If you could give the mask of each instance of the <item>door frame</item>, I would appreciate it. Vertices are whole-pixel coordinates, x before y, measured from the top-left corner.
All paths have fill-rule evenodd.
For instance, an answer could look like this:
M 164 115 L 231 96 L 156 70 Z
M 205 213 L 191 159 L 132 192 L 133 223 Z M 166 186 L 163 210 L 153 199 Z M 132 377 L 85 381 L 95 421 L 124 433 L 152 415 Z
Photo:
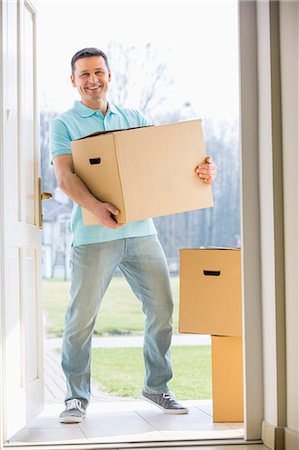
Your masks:
M 239 0 L 239 47 L 240 113 L 240 135 L 241 143 L 240 147 L 241 163 L 241 222 L 243 277 L 242 283 L 243 299 L 243 368 L 244 390 L 244 410 L 245 440 L 260 439 L 262 434 L 263 406 L 263 373 L 262 306 L 261 267 L 260 240 L 260 199 L 258 117 L 258 95 L 252 95 L 258 91 L 257 30 L 256 2 L 243 1 Z
M 245 410 L 245 438 L 249 440 L 259 437 L 271 448 L 276 445 L 280 448 L 286 422 L 286 325 L 286 245 L 284 228 L 286 224 L 284 197 L 285 186 L 283 162 L 288 148 L 283 148 L 282 129 L 283 122 L 282 107 L 281 58 L 285 49 L 281 48 L 280 18 L 282 1 L 239 1 L 240 89 L 240 117 L 242 172 L 242 227 L 243 249 L 243 304 L 244 348 Z
M 3 194 L 4 190 L 3 181 L 3 120 L 2 116 L 4 104 L 2 95 L 0 95 L 0 328 L 1 326 L 0 335 L 0 444 L 1 448 L 4 441 L 4 428 L 3 430 L 4 423 L 3 416 L 4 418 L 3 383 L 4 378 L 3 357 L 4 327 L 3 301 L 4 297 L 4 260 L 3 262 L 4 254 L 4 209 Z M 3 34 L 1 31 L 0 36 L 0 54 L 1 62 L 0 67 L 3 67 Z M 0 29 L 2 29 L 3 21 L 3 6 L 1 1 L 0 3 Z M 0 71 L 0 89 L 2 94 L 3 90 L 3 74 L 1 69 Z
M 258 92 L 257 57 L 257 19 L 256 2 L 239 1 L 239 28 L 241 97 L 240 110 L 241 162 L 241 203 L 243 279 L 243 323 L 244 377 L 245 441 L 261 440 L 262 432 L 261 428 L 263 417 L 263 348 L 262 325 L 262 299 L 260 234 L 260 198 L 258 124 L 258 96 L 251 93 Z M 0 264 L 0 303 L 1 325 L 3 325 L 3 300 L 4 296 L 3 253 L 3 224 L 4 220 L 3 201 L 3 185 L 2 181 L 3 165 L 3 145 L 2 141 L 3 121 L 2 113 L 3 109 L 2 96 L 0 96 L 1 119 L 0 124 Z M 0 383 L 0 441 L 2 446 L 3 440 L 3 383 Z M 0 335 L 0 374 L 3 379 L 3 326 Z M 3 89 L 2 73 L 0 70 L 0 88 Z M 3 20 L 1 6 L 0 11 L 1 24 Z M 0 44 L 2 49 L 2 35 L 0 35 Z M 31 2 L 27 2 L 32 7 Z

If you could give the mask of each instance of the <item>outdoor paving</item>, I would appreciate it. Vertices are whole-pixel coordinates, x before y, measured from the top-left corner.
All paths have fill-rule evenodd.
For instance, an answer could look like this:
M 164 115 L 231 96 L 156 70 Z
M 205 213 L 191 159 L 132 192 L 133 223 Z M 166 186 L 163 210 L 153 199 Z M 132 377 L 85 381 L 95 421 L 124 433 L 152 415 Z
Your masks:
M 95 348 L 104 348 L 123 347 L 121 348 L 130 347 L 142 347 L 143 343 L 143 336 L 137 336 L 113 336 L 93 337 L 92 346 Z M 172 339 L 172 345 L 192 346 L 205 345 L 211 345 L 211 335 L 187 334 L 181 334 L 179 335 L 174 335 Z M 61 338 L 50 338 L 46 340 L 46 348 L 51 349 L 61 348 L 62 342 Z
M 46 341 L 46 344 L 44 354 L 44 372 L 45 402 L 49 404 L 50 403 L 59 403 L 63 408 L 66 387 L 65 378 L 61 366 L 60 359 L 60 355 L 50 346 L 48 346 Z M 92 392 L 91 401 L 119 401 L 123 398 L 108 394 L 98 389 L 98 387 L 92 384 Z

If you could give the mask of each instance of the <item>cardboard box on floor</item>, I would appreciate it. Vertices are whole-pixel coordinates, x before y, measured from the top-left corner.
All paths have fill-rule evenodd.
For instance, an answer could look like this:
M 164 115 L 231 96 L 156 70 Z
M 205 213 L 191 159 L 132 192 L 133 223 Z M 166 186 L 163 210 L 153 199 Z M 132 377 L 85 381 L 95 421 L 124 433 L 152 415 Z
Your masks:
M 213 422 L 243 422 L 243 382 L 242 359 L 242 306 L 241 283 L 241 249 L 205 248 L 203 249 L 181 249 L 180 254 L 180 302 L 179 331 L 191 333 L 208 334 L 212 335 L 212 380 Z
M 204 248 L 206 249 L 180 249 L 180 298 L 179 331 L 183 333 L 192 333 L 227 336 L 242 336 L 242 306 L 241 283 L 241 258 L 240 249 Z
M 242 338 L 238 337 L 212 336 L 212 386 L 213 408 L 213 422 L 243 422 L 243 380 L 242 357 Z
M 116 206 L 121 212 L 116 218 L 117 222 L 124 223 L 143 219 L 199 209 L 213 206 L 213 202 L 211 186 L 200 180 L 195 170 L 198 164 L 204 162 L 206 154 L 201 120 L 192 120 L 171 124 L 105 132 L 100 132 L 72 142 L 72 150 L 75 172 L 97 198 L 104 202 L 108 202 Z M 98 223 L 94 215 L 82 207 L 83 225 L 94 225 Z

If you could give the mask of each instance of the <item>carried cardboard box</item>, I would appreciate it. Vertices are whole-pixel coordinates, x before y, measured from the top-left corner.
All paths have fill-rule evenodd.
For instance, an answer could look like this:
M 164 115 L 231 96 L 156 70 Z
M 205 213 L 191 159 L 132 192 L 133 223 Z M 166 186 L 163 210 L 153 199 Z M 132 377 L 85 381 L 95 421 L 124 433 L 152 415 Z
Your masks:
M 182 333 L 194 333 L 227 336 L 242 336 L 242 306 L 241 283 L 241 256 L 240 249 L 220 249 L 207 248 L 203 249 L 182 249 L 180 252 L 180 300 L 179 331 Z
M 212 386 L 213 408 L 213 422 L 243 422 L 243 380 L 242 357 L 242 338 L 238 337 L 212 336 Z
M 198 164 L 205 162 L 206 155 L 201 120 L 192 120 L 171 124 L 123 130 L 100 132 L 72 142 L 72 150 L 75 172 L 88 188 L 99 200 L 113 204 L 121 211 L 116 217 L 117 222 L 124 223 L 143 219 L 199 209 L 213 206 L 213 202 L 211 186 L 203 182 L 195 171 Z M 91 212 L 82 208 L 83 221 L 84 225 L 93 225 L 98 224 L 97 220 Z

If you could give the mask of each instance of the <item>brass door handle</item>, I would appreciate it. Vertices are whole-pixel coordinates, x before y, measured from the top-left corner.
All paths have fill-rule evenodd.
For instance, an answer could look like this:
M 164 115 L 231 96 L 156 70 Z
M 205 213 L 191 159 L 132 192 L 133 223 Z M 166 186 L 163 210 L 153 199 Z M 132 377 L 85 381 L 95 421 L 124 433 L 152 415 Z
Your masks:
M 42 192 L 41 189 L 42 181 L 40 176 L 38 179 L 38 196 L 39 214 L 39 224 L 38 222 L 39 228 L 42 228 L 43 217 L 42 210 L 42 201 L 44 200 L 48 200 L 52 198 L 52 193 L 48 192 Z
M 41 198 L 42 202 L 44 200 L 48 200 L 52 198 L 52 196 L 53 198 L 52 193 L 48 192 L 41 192 Z

